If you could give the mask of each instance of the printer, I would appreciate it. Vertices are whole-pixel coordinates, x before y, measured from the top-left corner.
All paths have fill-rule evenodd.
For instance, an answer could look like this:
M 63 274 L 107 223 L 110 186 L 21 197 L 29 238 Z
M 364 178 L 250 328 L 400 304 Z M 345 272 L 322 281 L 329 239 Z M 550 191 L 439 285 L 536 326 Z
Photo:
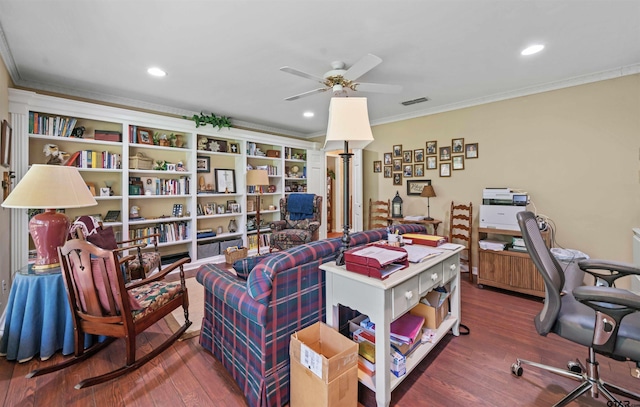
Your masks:
M 485 188 L 483 191 L 483 200 L 480 209 L 480 220 L 479 227 L 486 228 L 510 230 L 519 230 L 516 215 L 518 212 L 525 211 L 529 198 L 526 192 L 515 192 L 509 188 Z

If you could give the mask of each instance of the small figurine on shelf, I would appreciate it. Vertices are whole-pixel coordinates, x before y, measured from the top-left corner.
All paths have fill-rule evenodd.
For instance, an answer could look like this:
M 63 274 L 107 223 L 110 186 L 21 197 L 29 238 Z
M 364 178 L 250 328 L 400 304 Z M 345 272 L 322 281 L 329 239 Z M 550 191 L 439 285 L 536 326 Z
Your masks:
M 140 213 L 140 207 L 138 206 L 132 206 L 130 209 L 130 219 L 133 220 L 139 219 L 141 218 Z
M 228 227 L 229 232 L 231 233 L 235 233 L 237 229 L 237 225 L 235 219 L 231 219 L 229 222 Z
M 71 133 L 71 137 L 78 138 L 83 138 L 84 130 L 85 132 L 85 128 L 84 126 L 80 126 L 74 128 Z
M 65 160 L 69 158 L 69 154 L 65 152 L 59 150 L 58 146 L 53 144 L 45 144 L 43 151 L 47 160 L 46 165 L 58 165 L 62 164 Z

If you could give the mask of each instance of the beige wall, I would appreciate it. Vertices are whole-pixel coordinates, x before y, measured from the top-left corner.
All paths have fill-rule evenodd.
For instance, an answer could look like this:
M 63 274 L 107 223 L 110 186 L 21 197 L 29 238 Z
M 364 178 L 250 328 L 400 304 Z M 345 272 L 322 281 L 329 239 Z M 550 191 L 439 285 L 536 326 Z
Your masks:
M 451 178 L 441 178 L 435 170 L 426 171 L 426 178 L 431 180 L 438 197 L 431 199 L 431 216 L 448 222 L 449 202 L 473 202 L 476 228 L 483 187 L 509 187 L 528 191 L 538 213 L 549 216 L 557 226 L 556 241 L 564 247 L 581 250 L 593 257 L 632 261 L 631 242 L 631 227 L 640 227 L 640 75 L 634 75 L 424 117 L 372 127 L 375 141 L 368 146 L 364 156 L 365 203 L 370 197 L 386 199 L 394 196 L 397 189 L 404 198 L 404 214 L 426 214 L 426 202 L 424 198 L 406 196 L 406 179 L 401 187 L 392 187 L 392 181 L 372 172 L 373 160 L 383 160 L 383 153 L 390 152 L 393 144 L 402 144 L 405 149 L 425 148 L 425 141 L 438 140 L 438 146 L 451 145 L 451 138 L 464 138 L 467 143 L 479 142 L 479 159 L 465 160 L 465 170 L 453 171 Z M 447 226 L 438 230 L 441 234 L 449 232 Z

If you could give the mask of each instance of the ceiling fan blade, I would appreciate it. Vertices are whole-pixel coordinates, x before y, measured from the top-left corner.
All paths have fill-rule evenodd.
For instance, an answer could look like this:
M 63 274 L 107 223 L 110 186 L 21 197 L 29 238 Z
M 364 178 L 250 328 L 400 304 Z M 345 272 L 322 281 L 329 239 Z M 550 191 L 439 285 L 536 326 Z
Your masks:
M 324 87 L 326 88 L 319 88 L 309 91 L 299 94 L 285 98 L 286 101 L 291 101 L 296 100 L 303 97 L 309 96 L 316 93 L 320 93 L 328 90 L 328 88 Z
M 383 84 L 371 83 L 356 83 L 355 86 L 355 90 L 361 92 L 366 92 L 389 93 L 398 93 L 402 90 L 402 86 L 398 85 Z
M 368 54 L 354 64 L 344 73 L 343 77 L 348 80 L 355 80 L 382 62 L 382 59 L 372 54 Z
M 308 79 L 310 79 L 316 81 L 320 83 L 324 83 L 325 79 L 299 70 L 288 66 L 285 66 L 280 68 L 281 71 L 285 72 L 302 77 Z

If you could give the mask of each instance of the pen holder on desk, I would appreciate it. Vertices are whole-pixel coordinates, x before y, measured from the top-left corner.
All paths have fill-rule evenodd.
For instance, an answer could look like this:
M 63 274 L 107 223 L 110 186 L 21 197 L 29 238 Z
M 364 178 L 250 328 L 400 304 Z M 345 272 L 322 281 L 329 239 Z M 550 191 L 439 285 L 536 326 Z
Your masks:
M 387 239 L 388 243 L 390 246 L 399 247 L 403 245 L 403 239 L 401 235 L 395 234 L 388 234 Z

